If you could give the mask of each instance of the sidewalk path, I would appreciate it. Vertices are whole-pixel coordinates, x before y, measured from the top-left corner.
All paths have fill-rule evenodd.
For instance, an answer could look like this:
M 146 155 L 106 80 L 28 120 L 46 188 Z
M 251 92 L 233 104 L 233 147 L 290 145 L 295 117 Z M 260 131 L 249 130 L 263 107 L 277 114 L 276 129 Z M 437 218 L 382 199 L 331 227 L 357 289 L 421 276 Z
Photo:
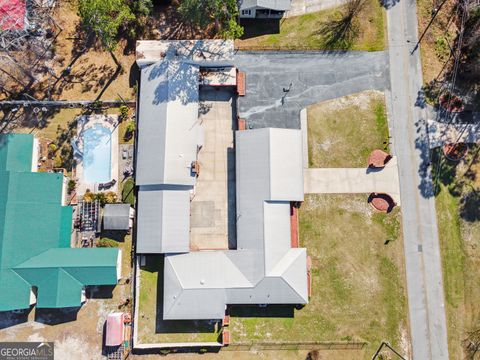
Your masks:
M 391 5 L 387 12 L 391 92 L 389 104 L 389 118 L 393 143 L 393 150 L 398 159 L 400 182 L 408 299 L 410 331 L 414 360 L 448 360 L 448 349 L 442 271 L 435 205 L 429 162 L 429 148 L 425 104 L 421 90 L 423 84 L 419 49 L 414 48 L 417 41 L 416 0 L 401 0 Z
M 374 192 L 381 193 L 386 193 L 391 196 L 398 205 L 400 205 L 400 196 L 397 161 L 394 156 L 383 169 L 351 168 L 312 168 L 304 169 L 304 189 L 305 193 L 370 193 Z
M 462 142 L 467 143 L 475 143 L 480 142 L 480 123 L 474 124 L 451 124 L 449 125 L 428 119 L 428 123 L 429 145 L 431 149 L 441 146 L 446 143 Z

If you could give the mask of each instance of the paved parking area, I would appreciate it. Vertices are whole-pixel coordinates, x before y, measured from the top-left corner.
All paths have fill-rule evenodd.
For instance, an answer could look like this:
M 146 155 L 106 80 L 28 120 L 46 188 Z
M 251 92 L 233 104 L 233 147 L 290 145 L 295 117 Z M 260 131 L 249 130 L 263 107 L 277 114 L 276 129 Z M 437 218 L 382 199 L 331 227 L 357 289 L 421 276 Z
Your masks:
M 388 52 L 350 52 L 346 53 L 332 52 L 238 52 L 234 57 L 235 64 L 240 70 L 246 72 L 246 96 L 238 99 L 240 118 L 246 119 L 248 128 L 276 127 L 287 128 L 300 128 L 300 110 L 315 103 L 371 89 L 384 90 L 389 87 L 388 74 Z
M 190 245 L 192 250 L 227 249 L 234 246 L 235 240 L 235 163 L 233 143 L 234 135 L 234 124 L 233 119 L 234 109 L 233 92 L 226 90 L 202 89 L 200 93 L 200 114 L 199 118 L 205 130 L 204 144 L 198 155 L 198 159 L 200 166 L 200 173 L 196 183 L 195 196 L 191 204 L 191 222 Z

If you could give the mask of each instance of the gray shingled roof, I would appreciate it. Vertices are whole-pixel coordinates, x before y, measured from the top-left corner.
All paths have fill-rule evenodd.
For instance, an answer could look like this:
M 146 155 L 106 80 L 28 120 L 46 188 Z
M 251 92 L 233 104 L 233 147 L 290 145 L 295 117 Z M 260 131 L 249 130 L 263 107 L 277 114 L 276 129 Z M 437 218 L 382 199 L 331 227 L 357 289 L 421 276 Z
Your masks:
M 240 2 L 240 10 L 256 8 L 261 8 L 274 10 L 279 11 L 285 11 L 290 10 L 291 6 L 291 0 L 244 0 Z
M 130 226 L 130 210 L 131 208 L 129 204 L 106 204 L 104 208 L 103 215 L 103 226 L 105 230 L 129 230 Z
M 167 253 L 165 260 L 164 319 L 217 319 L 223 317 L 226 304 L 302 304 L 308 302 L 306 255 L 306 248 L 291 248 L 290 213 L 290 201 L 303 201 L 302 143 L 300 130 L 274 129 L 259 129 L 236 132 L 237 201 L 237 234 L 238 249 L 226 251 L 202 251 L 179 255 Z

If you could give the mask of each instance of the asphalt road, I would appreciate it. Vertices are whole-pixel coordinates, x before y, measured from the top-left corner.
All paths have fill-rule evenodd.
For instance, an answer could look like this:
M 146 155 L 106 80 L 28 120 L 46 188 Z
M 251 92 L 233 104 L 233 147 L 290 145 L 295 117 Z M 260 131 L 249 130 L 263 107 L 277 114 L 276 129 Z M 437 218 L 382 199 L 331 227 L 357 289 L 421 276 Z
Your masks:
M 299 52 L 295 53 L 279 52 L 238 52 L 235 56 L 235 65 L 242 71 L 246 71 L 246 97 L 239 97 L 239 111 L 240 117 L 247 120 L 247 126 L 251 128 L 273 127 L 292 128 L 300 128 L 300 110 L 305 107 L 318 102 L 343 96 L 370 89 L 377 89 L 383 91 L 388 85 L 388 53 L 384 52 L 369 53 L 365 52 L 350 52 L 346 53 L 330 52 Z
M 420 90 L 423 85 L 419 50 L 413 51 L 417 40 L 416 0 L 403 0 L 393 4 L 387 12 L 391 87 L 390 117 L 393 137 L 393 147 L 398 159 L 403 222 L 409 313 L 413 356 L 413 360 L 439 360 L 448 359 L 448 350 L 442 272 L 436 215 L 429 164 L 429 152 L 425 105 Z

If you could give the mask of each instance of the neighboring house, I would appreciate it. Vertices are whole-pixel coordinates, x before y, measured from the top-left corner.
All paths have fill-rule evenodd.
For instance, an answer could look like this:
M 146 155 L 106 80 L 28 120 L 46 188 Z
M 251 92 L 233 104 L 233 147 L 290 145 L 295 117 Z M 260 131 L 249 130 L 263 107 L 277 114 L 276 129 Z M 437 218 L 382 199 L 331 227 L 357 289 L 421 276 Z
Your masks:
M 36 172 L 37 152 L 33 135 L 27 134 L 0 134 L 0 301 L 0 311 L 5 311 L 29 308 L 33 304 L 40 308 L 79 307 L 83 301 L 85 285 L 115 285 L 120 277 L 121 255 L 118 249 L 76 249 L 70 248 L 72 227 L 72 207 L 63 205 L 65 179 L 62 174 Z
M 291 9 L 291 0 L 240 0 L 238 4 L 239 4 L 239 18 L 282 18 L 285 12 Z
M 106 204 L 103 211 L 103 226 L 104 230 L 111 230 L 128 231 L 132 228 L 134 215 L 134 209 L 128 204 L 122 204 Z
M 170 58 L 148 65 L 142 56 L 138 117 L 136 182 L 139 186 L 138 197 L 136 250 L 138 254 L 165 254 L 163 302 L 163 319 L 174 320 L 199 319 L 220 319 L 224 317 L 227 304 L 306 304 L 308 300 L 308 278 L 306 249 L 293 246 L 292 216 L 294 203 L 303 201 L 302 135 L 300 130 L 274 129 L 236 131 L 236 210 L 237 248 L 230 250 L 210 250 L 190 252 L 190 201 L 195 193 L 196 175 L 191 167 L 203 142 L 202 125 L 198 122 L 199 70 L 206 66 L 204 58 L 200 66 L 191 58 Z

